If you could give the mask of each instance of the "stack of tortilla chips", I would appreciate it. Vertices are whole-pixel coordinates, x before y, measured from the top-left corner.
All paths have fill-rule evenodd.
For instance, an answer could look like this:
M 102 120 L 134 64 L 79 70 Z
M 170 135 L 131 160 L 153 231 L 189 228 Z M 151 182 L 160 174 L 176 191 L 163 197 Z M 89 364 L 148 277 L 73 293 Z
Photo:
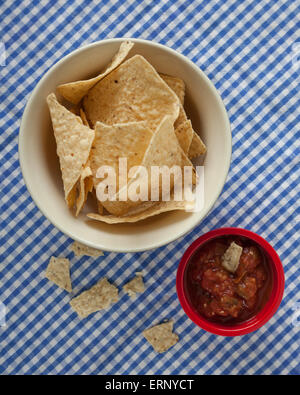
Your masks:
M 123 42 L 119 50 L 105 70 L 95 78 L 58 85 L 58 93 L 72 105 L 73 109 L 69 110 L 59 103 L 54 93 L 50 94 L 47 99 L 57 146 L 57 153 L 59 158 L 66 202 L 69 208 L 76 207 L 76 216 L 81 211 L 87 199 L 88 193 L 96 190 L 97 186 L 103 179 L 97 177 L 97 170 L 102 166 L 111 166 L 119 180 L 119 158 L 127 158 L 127 177 L 132 166 L 144 166 L 150 175 L 151 166 L 167 166 L 171 168 L 176 165 L 180 167 L 193 166 L 190 160 L 206 152 L 206 147 L 192 127 L 183 107 L 185 90 L 184 82 L 178 78 L 159 74 L 145 58 L 139 55 L 128 56 L 134 44 L 130 42 Z M 128 177 L 128 184 L 124 186 L 117 184 L 116 200 L 98 201 L 98 213 L 87 214 L 89 218 L 109 223 L 134 222 L 171 210 L 185 210 L 187 201 L 163 201 L 159 190 L 159 201 L 126 200 L 118 199 L 124 187 L 128 190 L 134 181 L 133 177 Z M 151 190 L 151 178 L 149 174 L 149 190 Z

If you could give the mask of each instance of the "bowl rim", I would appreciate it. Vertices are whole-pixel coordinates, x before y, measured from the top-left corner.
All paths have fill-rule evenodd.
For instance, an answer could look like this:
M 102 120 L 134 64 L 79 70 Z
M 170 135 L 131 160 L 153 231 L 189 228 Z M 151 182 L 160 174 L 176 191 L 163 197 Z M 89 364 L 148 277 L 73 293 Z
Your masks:
M 214 85 L 202 70 L 198 66 L 185 56 L 177 51 L 162 44 L 143 39 L 127 37 L 114 38 L 96 41 L 76 49 L 60 59 L 55 63 L 43 74 L 31 93 L 24 110 L 21 121 L 18 138 L 18 154 L 20 166 L 24 181 L 29 193 L 35 204 L 44 216 L 58 229 L 72 239 L 94 248 L 101 249 L 105 251 L 121 252 L 125 253 L 130 252 L 140 252 L 158 248 L 168 244 L 176 240 L 190 232 L 205 218 L 212 209 L 223 190 L 230 168 L 232 152 L 232 138 L 230 122 L 225 105 L 219 93 Z M 225 160 L 225 170 L 223 177 L 220 181 L 220 186 L 216 191 L 209 205 L 200 218 L 195 218 L 190 227 L 178 232 L 174 237 L 171 233 L 167 239 L 153 243 L 146 247 L 132 247 L 119 249 L 118 246 L 109 249 L 102 245 L 96 245 L 94 243 L 77 236 L 75 232 L 66 230 L 64 226 L 58 221 L 53 220 L 43 208 L 39 201 L 38 197 L 31 186 L 30 177 L 30 173 L 26 167 L 26 156 L 22 148 L 26 135 L 25 129 L 24 125 L 30 111 L 32 101 L 46 78 L 51 74 L 62 64 L 81 53 L 95 47 L 111 43 L 120 43 L 128 39 L 133 42 L 150 46 L 161 49 L 177 57 L 182 61 L 187 63 L 192 68 L 204 79 L 218 102 L 225 121 L 226 145 L 223 150 L 227 153 Z
M 268 322 L 278 309 L 283 298 L 285 281 L 283 265 L 275 249 L 263 238 L 257 234 L 247 229 L 232 227 L 226 227 L 213 230 L 197 238 L 186 250 L 179 264 L 176 279 L 176 289 L 180 304 L 187 315 L 196 325 L 205 330 L 216 335 L 226 336 L 230 337 L 237 336 L 241 336 L 255 331 Z M 243 236 L 250 239 L 255 242 L 269 255 L 273 277 L 273 286 L 270 297 L 263 308 L 252 318 L 244 322 L 233 325 L 223 325 L 208 320 L 196 312 L 187 299 L 184 289 L 184 279 L 185 271 L 193 254 L 207 242 L 222 236 L 228 236 L 231 235 Z

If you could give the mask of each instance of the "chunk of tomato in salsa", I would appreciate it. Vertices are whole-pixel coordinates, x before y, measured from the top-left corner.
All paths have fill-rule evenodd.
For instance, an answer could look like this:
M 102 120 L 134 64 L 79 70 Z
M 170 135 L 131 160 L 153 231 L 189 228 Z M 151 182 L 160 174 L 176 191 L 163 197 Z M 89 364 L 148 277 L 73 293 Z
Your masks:
M 234 288 L 235 288 L 233 280 L 230 276 L 229 273 L 222 269 L 215 267 L 217 268 L 212 268 L 205 270 L 202 274 L 202 278 L 201 285 L 203 289 L 207 291 L 214 296 L 219 297 L 226 295 L 234 296 Z
M 211 318 L 213 318 L 217 315 L 222 317 L 226 317 L 230 314 L 224 310 L 218 300 L 209 298 L 208 296 L 203 296 L 200 302 L 199 307 L 199 311 L 203 313 L 206 317 Z
M 247 276 L 237 284 L 236 289 L 236 293 L 246 300 L 250 299 L 254 297 L 258 289 L 257 286 L 255 277 Z
M 261 263 L 262 259 L 261 255 L 257 247 L 253 246 L 249 247 L 245 247 L 240 258 L 240 262 L 236 272 L 237 276 L 239 277 L 246 273 L 252 273 L 259 264 Z
M 244 279 L 237 284 L 236 289 L 236 293 L 244 299 L 248 308 L 251 309 L 255 306 L 257 290 L 258 290 L 257 283 L 255 278 L 250 276 L 246 276 L 248 277 L 244 277 Z
M 259 289 L 263 287 L 267 279 L 267 275 L 266 271 L 262 265 L 259 265 L 252 274 L 252 276 L 256 279 L 256 283 L 258 288 Z
M 187 275 L 187 289 L 190 299 L 196 310 L 208 318 L 225 322 L 229 322 L 233 319 L 247 319 L 256 311 L 259 306 L 259 301 L 263 299 L 260 294 L 260 289 L 266 292 L 265 285 L 268 279 L 263 257 L 258 248 L 254 245 L 250 245 L 239 238 L 221 238 L 205 245 L 193 258 L 188 268 Z M 223 268 L 221 258 L 230 244 L 233 241 L 241 246 L 243 249 L 238 268 L 235 273 L 231 273 Z
M 226 295 L 222 296 L 220 301 L 221 303 L 222 308 L 223 307 L 225 311 L 227 311 L 229 315 L 235 318 L 238 317 L 239 314 L 242 308 L 242 301 L 239 299 L 235 297 L 227 296 L 229 295 Z

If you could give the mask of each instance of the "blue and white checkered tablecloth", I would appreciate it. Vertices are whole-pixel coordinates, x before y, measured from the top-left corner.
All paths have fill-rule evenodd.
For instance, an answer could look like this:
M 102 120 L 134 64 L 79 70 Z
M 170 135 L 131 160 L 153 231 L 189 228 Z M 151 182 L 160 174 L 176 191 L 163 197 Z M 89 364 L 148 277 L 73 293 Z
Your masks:
M 0 300 L 6 307 L 6 326 L 0 327 L 0 374 L 300 374 L 300 338 L 299 333 L 300 299 L 299 276 L 299 143 L 300 3 L 294 0 L 101 0 L 60 0 L 56 1 L 2 0 L 0 6 L 0 132 L 1 189 Z M 18 133 L 23 110 L 33 88 L 46 71 L 63 56 L 79 47 L 98 40 L 122 36 L 142 38 L 165 44 L 185 55 L 199 66 L 213 82 L 222 96 L 230 117 L 233 136 L 233 157 L 228 180 L 213 210 L 203 222 L 187 236 L 157 250 L 133 254 L 106 253 L 100 258 L 75 258 L 69 247 L 72 241 L 53 226 L 35 206 L 24 184 L 18 160 Z M 205 332 L 191 322 L 180 307 L 175 291 L 175 276 L 178 263 L 185 248 L 200 235 L 212 229 L 226 226 L 244 227 L 260 234 L 274 246 L 283 261 L 286 278 L 285 296 L 278 312 L 264 327 L 254 333 L 239 338 L 223 338 Z M 122 286 L 136 270 L 145 270 L 146 292 L 133 301 L 125 296 L 108 311 L 95 314 L 86 320 L 79 320 L 69 306 L 69 295 L 45 279 L 43 275 L 51 255 L 69 257 L 75 295 L 105 275 L 117 285 Z M 167 318 L 173 318 L 180 341 L 165 354 L 156 354 L 141 334 L 142 330 Z

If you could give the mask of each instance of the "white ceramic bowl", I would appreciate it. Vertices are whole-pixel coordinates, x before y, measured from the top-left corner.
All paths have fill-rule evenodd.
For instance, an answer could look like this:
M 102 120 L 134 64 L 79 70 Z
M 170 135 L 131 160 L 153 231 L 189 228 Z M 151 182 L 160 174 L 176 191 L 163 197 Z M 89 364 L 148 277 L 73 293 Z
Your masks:
M 77 219 L 65 205 L 61 176 L 46 98 L 50 92 L 54 92 L 58 84 L 86 78 L 96 75 L 111 59 L 124 39 L 111 39 L 94 43 L 70 53 L 51 68 L 38 83 L 31 96 L 24 111 L 19 136 L 19 155 L 22 172 L 28 189 L 35 203 L 47 218 L 60 230 L 72 238 L 92 247 L 110 251 L 127 252 L 148 250 L 167 244 L 192 230 L 208 213 L 221 193 L 230 166 L 231 150 L 231 134 L 229 121 L 225 108 L 219 95 L 211 82 L 199 68 L 184 56 L 160 44 L 138 39 L 131 39 L 136 43 L 131 54 L 140 53 L 160 72 L 182 78 L 186 85 L 185 108 L 192 121 L 194 129 L 199 133 L 207 146 L 207 153 L 204 164 L 205 174 L 205 198 L 203 210 L 195 213 L 177 212 L 166 213 L 137 223 L 112 225 L 90 221 L 83 212 Z M 92 207 L 88 207 L 84 212 L 91 211 Z

